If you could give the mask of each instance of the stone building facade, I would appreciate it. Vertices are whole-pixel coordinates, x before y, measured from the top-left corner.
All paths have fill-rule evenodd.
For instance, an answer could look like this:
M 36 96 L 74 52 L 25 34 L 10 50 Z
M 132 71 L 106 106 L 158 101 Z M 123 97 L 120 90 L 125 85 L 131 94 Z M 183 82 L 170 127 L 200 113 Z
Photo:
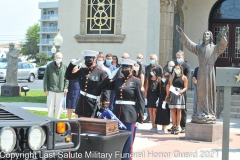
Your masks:
M 240 51 L 238 51 L 236 46 L 239 40 L 240 28 L 239 20 L 240 18 L 240 0 L 98 0 L 73 0 L 69 1 L 63 0 L 59 0 L 59 28 L 64 40 L 61 50 L 64 56 L 64 60 L 67 64 L 73 58 L 81 58 L 80 51 L 87 49 L 101 51 L 105 54 L 110 53 L 119 56 L 124 52 L 129 52 L 131 59 L 136 59 L 136 55 L 139 53 L 143 54 L 145 63 L 149 65 L 149 54 L 157 54 L 159 58 L 159 64 L 163 66 L 170 60 L 175 59 L 175 53 L 181 48 L 185 53 L 185 59 L 190 65 L 193 70 L 198 64 L 198 58 L 181 45 L 179 41 L 179 36 L 174 26 L 178 25 L 182 27 L 184 31 L 193 42 L 201 44 L 203 32 L 211 29 L 217 42 L 217 35 L 223 26 L 229 24 L 232 32 L 229 36 L 234 37 L 229 42 L 232 46 L 217 62 L 218 65 L 223 65 L 227 66 L 238 65 L 238 56 L 240 58 Z

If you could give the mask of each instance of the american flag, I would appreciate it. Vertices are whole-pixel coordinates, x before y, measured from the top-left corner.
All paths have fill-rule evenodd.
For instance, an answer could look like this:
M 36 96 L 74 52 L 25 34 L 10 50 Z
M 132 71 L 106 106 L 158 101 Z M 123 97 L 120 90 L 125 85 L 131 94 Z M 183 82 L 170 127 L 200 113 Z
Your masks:
M 119 128 L 122 129 L 127 129 L 125 125 L 118 119 L 110 109 L 108 109 L 104 110 L 101 114 L 99 111 L 98 116 L 98 118 L 105 119 L 117 120 L 118 122 Z

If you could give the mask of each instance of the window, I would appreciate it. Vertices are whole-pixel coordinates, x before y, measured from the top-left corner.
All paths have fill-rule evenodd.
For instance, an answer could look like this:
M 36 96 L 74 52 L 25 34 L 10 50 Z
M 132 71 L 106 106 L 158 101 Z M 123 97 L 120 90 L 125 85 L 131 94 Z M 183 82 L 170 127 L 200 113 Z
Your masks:
M 105 0 L 100 1 L 94 0 L 88 0 L 87 15 L 87 34 L 114 34 L 115 24 L 115 0 L 109 0 L 103 1 Z
M 78 34 L 74 36 L 75 38 L 78 43 L 121 43 L 125 40 L 125 35 L 121 33 L 122 19 L 122 0 L 81 0 L 81 5 L 80 34 Z
M 29 65 L 29 68 L 33 68 L 35 67 L 31 64 L 27 64 Z
M 226 0 L 224 1 L 217 6 L 213 14 L 213 19 L 240 19 L 240 1 L 238 0 Z
M 18 69 L 22 69 L 22 64 L 18 63 Z
M 23 69 L 28 69 L 29 67 L 29 65 L 24 63 L 25 64 L 22 64 Z

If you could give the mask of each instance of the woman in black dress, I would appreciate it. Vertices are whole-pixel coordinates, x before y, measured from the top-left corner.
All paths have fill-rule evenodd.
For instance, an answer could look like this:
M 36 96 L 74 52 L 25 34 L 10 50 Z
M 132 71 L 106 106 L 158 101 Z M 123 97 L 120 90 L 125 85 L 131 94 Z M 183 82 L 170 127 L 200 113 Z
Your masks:
M 162 125 L 162 130 L 159 130 L 158 132 L 159 134 L 163 134 L 167 133 L 167 125 L 171 124 L 170 123 L 170 110 L 167 103 L 166 104 L 166 99 L 169 95 L 169 87 L 170 87 L 169 83 L 169 79 L 170 75 L 169 73 L 165 71 L 162 75 L 161 79 L 160 88 L 159 102 L 157 110 L 156 118 L 155 123 L 159 125 Z
M 147 103 L 146 108 L 148 108 L 150 113 L 150 120 L 152 124 L 152 128 L 149 130 L 152 132 L 157 132 L 157 124 L 155 124 L 156 114 L 158 104 L 158 100 L 160 88 L 159 86 L 161 82 L 161 78 L 159 73 L 159 69 L 155 67 L 153 67 L 152 69 L 151 67 L 150 75 L 146 81 L 145 94 L 145 98 L 147 98 Z
M 173 89 L 170 93 L 170 94 L 172 101 L 169 107 L 171 110 L 172 120 L 173 128 L 172 133 L 174 134 L 178 134 L 179 132 L 181 116 L 181 110 L 184 109 L 185 109 L 185 100 L 184 95 L 187 89 L 188 85 L 188 80 L 186 76 L 184 76 L 182 67 L 178 65 L 176 65 L 174 69 L 175 75 L 174 74 L 173 78 L 174 79 L 170 78 L 170 87 L 174 88 Z M 175 92 L 179 94 L 177 94 L 173 93 Z M 170 89 L 171 91 L 171 88 Z

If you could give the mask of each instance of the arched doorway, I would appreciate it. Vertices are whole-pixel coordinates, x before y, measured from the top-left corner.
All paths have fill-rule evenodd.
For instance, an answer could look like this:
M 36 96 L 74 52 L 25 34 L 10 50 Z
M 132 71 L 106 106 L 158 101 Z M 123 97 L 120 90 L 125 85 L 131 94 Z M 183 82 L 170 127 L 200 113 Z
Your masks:
M 209 28 L 212 32 L 214 37 L 214 43 L 218 43 L 219 39 L 220 38 L 218 38 L 221 33 L 222 28 L 228 24 L 229 25 L 228 46 L 227 48 L 222 55 L 220 55 L 215 64 L 216 67 L 230 67 L 228 66 L 235 67 L 240 67 L 240 1 L 238 0 L 220 0 L 215 3 L 210 13 L 209 20 Z

